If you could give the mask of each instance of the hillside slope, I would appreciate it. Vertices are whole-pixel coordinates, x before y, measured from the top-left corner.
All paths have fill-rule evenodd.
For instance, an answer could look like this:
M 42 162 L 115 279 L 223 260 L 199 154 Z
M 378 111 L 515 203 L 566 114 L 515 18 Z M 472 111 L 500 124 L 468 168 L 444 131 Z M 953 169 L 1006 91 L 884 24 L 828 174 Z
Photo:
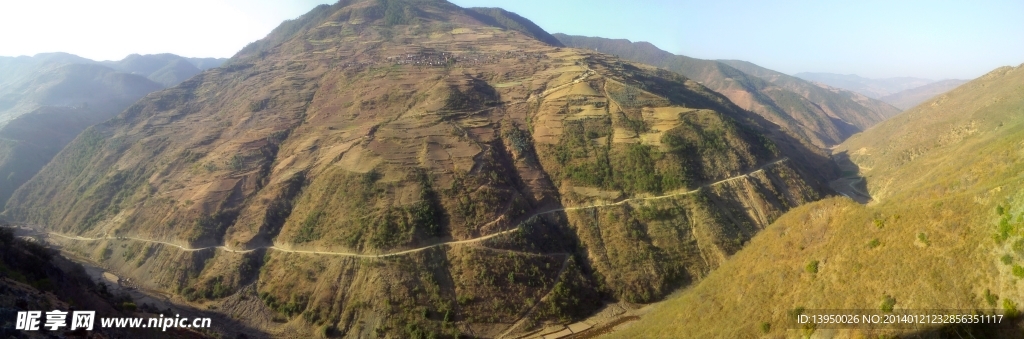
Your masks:
M 348 337 L 458 335 L 486 337 L 530 333 L 546 325 L 563 324 L 596 311 L 602 301 L 651 302 L 703 277 L 786 210 L 822 197 L 835 170 L 827 156 L 779 131 L 778 127 L 683 76 L 598 53 L 552 46 L 514 30 L 491 26 L 446 1 L 341 1 L 282 24 L 264 39 L 247 46 L 224 65 L 142 99 L 115 118 L 85 131 L 11 198 L 3 217 L 56 232 L 50 240 L 127 274 L 147 288 L 169 292 L 195 304 L 232 315 L 270 333 L 321 333 Z
M 0 123 L 5 123 L 21 115 L 45 106 L 68 107 L 106 107 L 111 105 L 122 106 L 124 101 L 133 101 L 162 87 L 143 77 L 119 72 L 104 66 L 93 64 L 67 64 L 55 68 L 39 71 L 21 82 L 0 88 Z
M 160 85 L 140 76 L 121 73 L 99 65 L 69 64 L 42 73 L 21 83 L 0 89 L 0 101 L 14 102 L 11 108 L 0 113 L 8 120 L 0 125 L 0 204 L 4 204 L 15 190 L 31 178 L 62 149 L 82 131 L 90 126 L 104 121 L 118 114 L 132 103 L 149 93 L 161 89 Z
M 0 335 L 9 338 L 54 338 L 54 332 L 44 330 L 34 331 L 16 330 L 16 313 L 24 311 L 57 310 L 67 311 L 80 310 L 89 310 L 97 312 L 92 331 L 58 331 L 69 337 L 126 338 L 192 338 L 199 339 L 216 337 L 209 330 L 203 329 L 206 333 L 180 328 L 170 328 L 166 331 L 143 328 L 101 328 L 100 318 L 137 316 L 142 317 L 157 313 L 172 317 L 176 314 L 191 317 L 202 317 L 201 311 L 164 308 L 160 309 L 152 305 L 133 302 L 130 295 L 126 293 L 115 284 L 95 281 L 82 266 L 64 257 L 60 253 L 40 245 L 34 238 L 24 237 L 23 230 L 0 224 Z M 241 333 L 243 329 L 231 329 L 229 334 Z M 251 330 L 250 334 L 260 334 Z
M 851 309 L 878 310 L 886 304 L 896 311 L 937 309 L 966 311 L 998 309 L 1009 316 L 1020 311 L 1024 296 L 1021 281 L 1024 241 L 1024 114 L 1024 65 L 1000 68 L 929 101 L 846 141 L 837 151 L 840 158 L 847 158 L 860 168 L 875 202 L 864 207 L 842 197 L 811 203 L 789 212 L 752 240 L 750 244 L 694 288 L 669 301 L 613 337 L 668 336 L 682 332 L 692 336 L 752 337 L 761 335 L 797 337 L 809 332 L 790 322 L 791 314 L 817 309 Z M 1020 337 L 1020 317 L 1008 317 L 1003 327 L 963 326 L 838 331 L 819 329 L 820 334 L 841 337 L 911 335 L 914 330 L 953 337 Z
M 474 16 L 480 21 L 494 26 L 517 31 L 525 34 L 530 37 L 553 46 L 564 47 L 564 45 L 556 38 L 531 21 L 512 12 L 499 8 L 487 8 L 478 7 L 474 8 L 467 8 L 468 13 L 472 14 L 473 12 L 478 13 L 483 16 Z
M 909 89 L 885 96 L 879 99 L 901 109 L 907 110 L 927 100 L 947 92 L 969 81 L 966 80 L 950 79 L 935 82 L 919 87 Z
M 743 72 L 766 80 L 786 90 L 797 93 L 830 114 L 863 130 L 900 113 L 899 109 L 886 103 L 851 91 L 815 84 L 805 80 L 764 68 L 749 62 L 738 60 L 718 60 Z
M 884 106 L 860 103 L 842 95 L 817 95 L 812 98 L 802 90 L 794 91 L 739 70 L 723 62 L 691 58 L 666 52 L 647 42 L 633 42 L 623 39 L 612 39 L 554 34 L 567 46 L 590 49 L 673 71 L 701 82 L 705 86 L 724 95 L 741 107 L 754 112 L 785 129 L 791 135 L 809 140 L 820 147 L 828 147 L 839 143 L 855 133 L 859 132 L 893 114 L 893 110 Z

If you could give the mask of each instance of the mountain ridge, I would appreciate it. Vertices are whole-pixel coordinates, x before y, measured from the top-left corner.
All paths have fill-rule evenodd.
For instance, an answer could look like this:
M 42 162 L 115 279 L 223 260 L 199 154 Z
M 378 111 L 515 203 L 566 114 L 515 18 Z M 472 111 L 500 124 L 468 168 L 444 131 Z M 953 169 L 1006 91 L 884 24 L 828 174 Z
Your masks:
M 752 63 L 740 60 L 717 60 L 751 75 L 764 79 L 783 88 L 797 93 L 806 98 L 823 110 L 834 116 L 862 129 L 899 114 L 900 110 L 888 104 L 851 91 L 814 84 L 804 80 L 775 71 L 767 69 Z M 858 114 L 851 114 L 846 112 L 851 107 L 860 106 L 868 109 Z
M 13 191 L 32 177 L 66 145 L 88 127 L 113 117 L 146 94 L 177 83 L 200 72 L 191 62 L 204 63 L 205 67 L 212 67 L 225 59 L 202 58 L 188 59 L 171 54 L 151 55 L 134 54 L 120 61 L 98 62 L 67 53 L 42 53 L 34 56 L 0 57 L 0 100 L 0 172 L 3 179 L 0 183 L 0 205 L 5 204 Z M 150 79 L 164 82 L 158 84 Z
M 0 184 L 0 204 L 5 204 L 15 190 L 30 179 L 65 146 L 87 127 L 109 119 L 137 100 L 163 87 L 141 76 L 117 72 L 104 66 L 93 64 L 66 64 L 41 73 L 37 76 L 19 84 L 0 89 L 0 101 L 15 103 L 1 113 L 7 120 L 0 124 L 0 174 L 4 179 Z
M 938 81 L 922 86 L 909 89 L 888 95 L 879 99 L 902 109 L 907 110 L 927 100 L 952 90 L 969 81 L 957 79 L 947 79 Z
M 51 237 L 65 249 L 116 268 L 148 288 L 180 296 L 191 304 L 233 314 L 272 334 L 322 331 L 346 337 L 528 334 L 548 325 L 561 326 L 595 312 L 603 301 L 651 302 L 705 276 L 784 211 L 826 195 L 826 181 L 837 174 L 827 155 L 774 128 L 771 123 L 684 76 L 597 53 L 550 45 L 516 30 L 491 25 L 444 1 L 350 1 L 319 7 L 238 52 L 229 62 L 144 98 L 110 120 L 87 129 L 11 199 L 3 216 L 62 234 L 100 239 L 89 243 Z M 384 258 L 317 257 L 315 252 L 385 253 L 417 250 Z M 207 250 L 183 251 L 129 238 L 147 239 Z M 272 246 L 314 253 L 284 253 L 265 249 Z M 217 251 L 215 247 L 255 250 L 247 253 Z
M 820 147 L 829 147 L 893 114 L 894 109 L 887 108 L 882 105 L 863 104 L 842 95 L 818 95 L 811 97 L 804 94 L 809 84 L 795 88 L 785 88 L 754 74 L 749 74 L 722 61 L 696 59 L 666 52 L 647 42 L 633 42 L 623 39 L 611 39 L 565 35 L 559 33 L 554 35 L 568 45 L 592 49 L 665 68 L 695 79 L 712 89 L 727 96 L 735 103 L 764 117 L 786 129 L 790 134 L 809 141 Z M 751 68 L 760 68 L 754 64 Z
M 815 72 L 803 72 L 792 75 L 799 78 L 833 87 L 839 88 L 859 93 L 873 99 L 877 99 L 903 91 L 927 85 L 937 80 L 911 77 L 897 77 L 877 79 L 867 78 L 852 74 L 842 74 Z
M 710 277 L 611 337 L 665 336 L 677 333 L 739 337 L 764 336 L 812 336 L 819 331 L 838 336 L 940 336 L 952 333 L 991 337 L 1019 337 L 1020 302 L 1024 296 L 1018 288 L 1021 268 L 1024 221 L 1020 178 L 1024 177 L 1024 121 L 1024 92 L 1019 91 L 1024 72 L 1024 64 L 1016 67 L 1002 67 L 921 104 L 844 142 L 834 152 L 838 161 L 847 163 L 852 176 L 863 178 L 872 201 L 864 206 L 846 198 L 831 198 L 801 206 L 782 216 Z M 930 309 L 985 310 L 1010 317 L 1003 326 L 948 326 L 924 328 L 880 328 L 825 330 L 793 325 L 793 317 L 809 310 L 836 309 L 889 309 L 899 312 Z

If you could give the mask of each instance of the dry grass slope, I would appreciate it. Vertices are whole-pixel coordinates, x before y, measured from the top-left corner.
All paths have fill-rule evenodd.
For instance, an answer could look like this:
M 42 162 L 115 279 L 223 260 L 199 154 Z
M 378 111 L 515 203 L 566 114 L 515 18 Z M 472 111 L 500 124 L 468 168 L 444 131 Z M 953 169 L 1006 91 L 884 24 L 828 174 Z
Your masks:
M 848 152 L 865 177 L 875 202 L 864 207 L 846 198 L 832 198 L 798 207 L 780 218 L 695 287 L 661 305 L 644 318 L 617 333 L 612 337 L 800 337 L 808 332 L 789 328 L 792 309 L 878 309 L 882 300 L 895 309 L 951 309 L 966 310 L 1008 308 L 1012 314 L 1024 300 L 1019 265 L 1024 245 L 1024 180 L 1024 96 L 1020 86 L 1024 81 L 1024 67 L 1003 67 L 846 141 L 838 151 Z M 907 335 L 909 330 L 858 331 L 817 330 L 816 335 L 846 337 Z M 937 330 L 952 336 L 980 335 L 975 328 L 954 327 Z M 815 261 L 816 271 L 807 269 Z

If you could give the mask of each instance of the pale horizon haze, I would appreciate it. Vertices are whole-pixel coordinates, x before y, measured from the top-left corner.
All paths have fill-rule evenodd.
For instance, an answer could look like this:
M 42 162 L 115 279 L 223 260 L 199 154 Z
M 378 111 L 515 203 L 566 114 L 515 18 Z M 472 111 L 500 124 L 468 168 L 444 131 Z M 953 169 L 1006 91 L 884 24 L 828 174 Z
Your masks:
M 669 52 L 704 59 L 735 59 L 747 61 L 784 73 L 821 72 L 858 75 L 870 78 L 917 77 L 937 80 L 951 78 L 972 79 L 1001 66 L 1015 66 L 1024 63 L 1024 44 L 1020 44 L 1024 26 L 1024 1 L 1009 0 L 972 2 L 950 1 L 648 1 L 628 2 L 601 0 L 453 0 L 461 7 L 500 7 L 528 18 L 549 32 L 650 42 Z M 0 0 L 0 56 L 32 55 L 47 52 L 65 52 L 96 60 L 119 60 L 130 54 L 172 53 L 188 57 L 229 57 L 247 44 L 264 37 L 284 20 L 296 18 L 324 1 L 312 0 L 285 1 L 273 0 L 184 0 L 172 2 L 113 0 L 81 1 L 22 1 Z

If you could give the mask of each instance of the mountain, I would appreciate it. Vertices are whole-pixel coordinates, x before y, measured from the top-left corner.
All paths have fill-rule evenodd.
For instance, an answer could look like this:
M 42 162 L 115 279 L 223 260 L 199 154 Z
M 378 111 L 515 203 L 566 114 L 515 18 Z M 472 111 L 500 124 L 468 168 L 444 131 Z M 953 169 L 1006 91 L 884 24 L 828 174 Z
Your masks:
M 0 205 L 4 204 L 13 192 L 35 174 L 84 129 L 113 117 L 142 97 L 167 85 L 174 85 L 200 72 L 197 66 L 214 67 L 227 59 L 203 58 L 186 59 L 172 54 L 148 55 L 132 55 L 118 62 L 98 62 L 66 53 L 45 53 L 30 57 L 0 57 L 0 103 L 0 197 Z
M 590 49 L 619 56 L 678 73 L 695 80 L 724 95 L 744 109 L 749 110 L 780 126 L 791 135 L 808 140 L 818 146 L 825 147 L 839 143 L 851 135 L 894 115 L 897 111 L 880 102 L 873 102 L 853 99 L 850 95 L 807 95 L 805 88 L 786 89 L 769 81 L 733 68 L 722 61 L 700 59 L 669 53 L 647 42 L 633 42 L 623 39 L 610 39 L 554 34 L 566 46 Z
M 591 51 L 554 46 L 443 1 L 368 0 L 323 5 L 294 20 L 284 22 L 263 39 L 246 46 L 223 66 L 203 72 L 176 86 L 146 96 L 114 118 L 84 131 L 9 200 L 3 218 L 51 232 L 47 240 L 129 277 L 143 288 L 176 296 L 176 300 L 226 315 L 273 335 L 362 337 L 511 336 L 564 326 L 596 312 L 606 302 L 651 302 L 702 279 L 786 210 L 824 197 L 837 171 L 826 154 L 778 130 L 777 126 L 701 85 L 678 74 Z
M 196 67 L 201 70 L 205 70 L 221 66 L 225 62 L 229 59 L 226 58 L 186 58 L 190 63 Z
M 85 64 L 94 63 L 94 61 L 74 55 L 66 53 L 41 53 L 34 56 L 24 56 L 12 57 L 0 56 L 0 90 L 12 85 L 25 81 L 37 73 L 44 72 L 69 64 Z M 0 109 L 5 109 L 1 105 Z
M 867 331 L 820 329 L 820 334 L 839 337 L 916 337 L 1020 337 L 1021 325 L 1019 314 L 1024 296 L 1019 288 L 1024 270 L 1024 205 L 1021 200 L 1024 189 L 1024 90 L 1024 65 L 1016 67 L 1002 67 L 921 104 L 844 142 L 835 152 L 838 160 L 849 162 L 862 179 L 874 202 L 862 206 L 846 198 L 832 198 L 801 206 L 782 216 L 701 283 L 662 305 L 613 337 L 654 337 L 685 333 L 691 336 L 747 337 L 808 335 L 816 330 L 800 327 L 789 320 L 792 315 L 823 309 L 878 310 L 884 307 L 899 312 L 914 310 L 994 310 L 1007 316 L 1002 325 L 922 327 L 919 334 L 912 328 L 892 328 Z
M 133 54 L 119 61 L 96 61 L 66 53 L 41 53 L 34 56 L 26 56 L 10 57 L 0 56 L 0 91 L 7 87 L 27 81 L 41 73 L 51 71 L 56 68 L 71 64 L 103 65 L 120 72 L 137 74 L 150 79 L 167 87 L 173 86 L 204 70 L 218 67 L 228 59 L 222 58 L 186 58 L 171 54 L 161 54 L 145 55 Z
M 474 8 L 467 8 L 469 14 L 477 13 L 480 15 L 474 15 L 475 18 L 490 25 L 520 32 L 525 34 L 530 37 L 553 46 L 564 47 L 559 40 L 528 19 L 522 17 L 515 13 L 499 8 L 486 8 L 476 7 Z
M 857 100 L 847 93 L 828 94 L 821 90 L 808 89 L 811 85 L 783 87 L 754 75 L 746 73 L 724 62 L 691 58 L 666 52 L 647 42 L 632 42 L 628 40 L 565 35 L 559 33 L 554 36 L 568 46 L 593 50 L 619 56 L 626 59 L 648 64 L 676 72 L 700 82 L 711 89 L 724 95 L 741 107 L 756 113 L 781 127 L 795 137 L 806 139 L 820 147 L 827 147 L 838 144 L 851 135 L 867 128 L 898 112 L 887 105 L 867 100 Z M 751 63 L 748 68 L 760 68 Z M 766 70 L 753 73 L 763 74 Z
M 906 90 L 880 98 L 880 100 L 891 104 L 901 109 L 907 110 L 927 100 L 947 92 L 967 82 L 967 80 L 951 79 L 931 83 L 926 85 Z
M 164 53 L 160 54 L 146 55 L 132 54 L 119 61 L 105 61 L 100 63 L 122 72 L 141 75 L 166 87 L 174 86 L 206 69 L 217 67 L 227 59 L 205 58 L 185 58 L 177 55 Z
M 738 60 L 721 60 L 719 61 L 731 66 L 745 73 L 761 78 L 789 91 L 797 93 L 827 112 L 863 130 L 900 113 L 899 109 L 881 101 L 850 91 L 812 83 L 802 79 L 764 68 L 749 62 Z
M 160 85 L 140 76 L 116 72 L 110 68 L 93 64 L 68 64 L 42 73 L 27 81 L 0 89 L 0 102 L 7 103 L 8 109 L 0 111 L 0 115 L 6 119 L 0 127 L 0 204 L 5 203 L 14 191 L 33 176 L 62 149 L 82 131 L 88 127 L 111 118 L 148 93 L 161 89 Z
M 903 91 L 923 86 L 935 82 L 934 80 L 909 77 L 899 77 L 879 79 L 873 79 L 861 77 L 853 74 L 846 75 L 830 73 L 822 73 L 804 72 L 793 75 L 799 78 L 833 87 L 844 89 L 862 94 L 870 98 L 877 99 Z
M 48 67 L 38 70 L 21 82 L 0 88 L 0 123 L 5 123 L 21 115 L 43 106 L 72 107 L 90 107 L 105 108 L 111 106 L 125 106 L 124 101 L 131 102 L 161 87 L 142 77 L 118 72 L 106 67 L 94 64 L 66 64 L 54 68 Z

